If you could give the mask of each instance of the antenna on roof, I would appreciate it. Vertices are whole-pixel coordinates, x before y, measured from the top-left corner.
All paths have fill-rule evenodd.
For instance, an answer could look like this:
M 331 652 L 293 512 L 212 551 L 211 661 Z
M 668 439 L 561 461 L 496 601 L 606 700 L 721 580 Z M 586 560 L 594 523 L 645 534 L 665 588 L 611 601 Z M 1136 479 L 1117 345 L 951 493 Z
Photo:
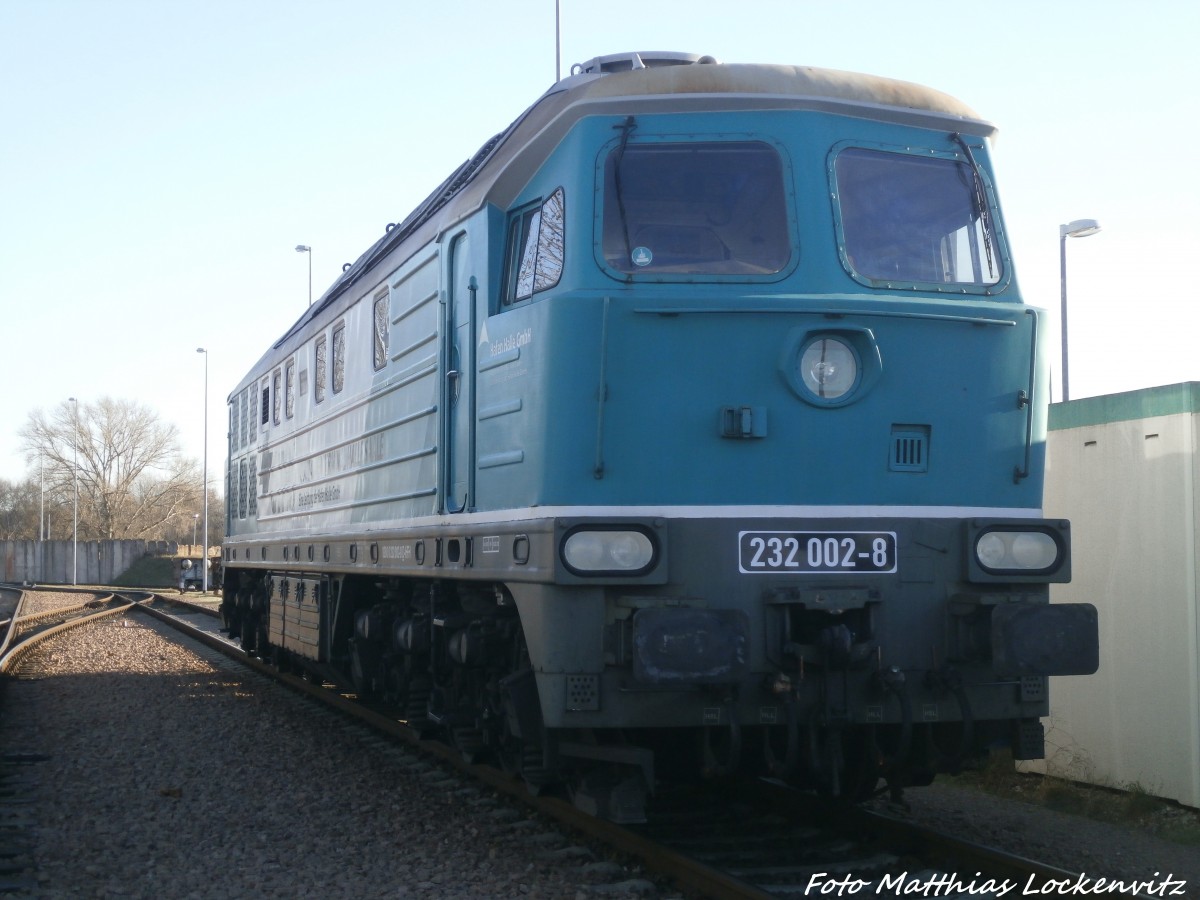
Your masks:
M 555 0 L 555 52 L 556 62 L 555 83 L 561 79 L 561 28 L 560 24 L 561 18 L 561 0 Z

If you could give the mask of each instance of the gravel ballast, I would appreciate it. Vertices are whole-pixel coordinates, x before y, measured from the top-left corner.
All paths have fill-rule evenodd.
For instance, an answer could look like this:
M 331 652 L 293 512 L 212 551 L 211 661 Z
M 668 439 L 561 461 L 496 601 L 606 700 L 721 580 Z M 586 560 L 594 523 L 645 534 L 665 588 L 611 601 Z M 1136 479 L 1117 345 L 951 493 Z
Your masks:
M 630 871 L 571 843 L 557 828 L 422 758 L 277 688 L 242 667 L 218 670 L 208 649 L 188 650 L 157 632 L 162 627 L 143 616 L 129 614 L 62 636 L 24 662 L 21 673 L 37 677 L 8 684 L 0 748 L 3 754 L 46 754 L 50 759 L 32 764 L 36 873 L 41 897 L 204 898 L 279 897 L 350 898 L 407 896 L 569 898 L 660 894 Z

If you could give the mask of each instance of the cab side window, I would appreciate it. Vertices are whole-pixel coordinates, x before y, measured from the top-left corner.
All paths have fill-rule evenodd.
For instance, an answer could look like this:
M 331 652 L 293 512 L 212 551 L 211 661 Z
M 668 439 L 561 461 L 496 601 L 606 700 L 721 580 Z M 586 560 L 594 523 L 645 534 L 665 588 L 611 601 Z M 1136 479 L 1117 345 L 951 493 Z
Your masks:
M 237 427 L 238 422 L 237 413 L 237 399 L 229 401 L 229 430 L 230 452 L 236 452 L 239 448 L 238 440 L 239 434 Z
M 295 413 L 295 397 L 296 395 L 295 358 L 288 360 L 285 367 L 285 381 L 286 385 L 285 394 L 285 414 L 288 419 L 292 418 Z
M 323 401 L 326 393 L 327 373 L 327 337 L 323 334 L 317 338 L 315 345 L 314 376 L 314 400 L 318 403 Z
M 504 305 L 508 306 L 531 298 L 533 294 L 554 287 L 561 279 L 565 256 L 565 196 L 562 188 L 558 188 L 543 202 L 518 211 L 510 222 L 506 253 L 506 265 Z
M 389 301 L 388 292 L 386 287 L 374 297 L 373 318 L 373 363 L 375 370 L 380 370 L 387 364 L 388 358 L 389 334 Z
M 333 360 L 331 377 L 333 394 L 339 393 L 343 390 L 345 374 L 345 349 L 346 345 L 345 338 L 345 323 L 341 323 L 334 328 L 332 335 L 333 345 Z

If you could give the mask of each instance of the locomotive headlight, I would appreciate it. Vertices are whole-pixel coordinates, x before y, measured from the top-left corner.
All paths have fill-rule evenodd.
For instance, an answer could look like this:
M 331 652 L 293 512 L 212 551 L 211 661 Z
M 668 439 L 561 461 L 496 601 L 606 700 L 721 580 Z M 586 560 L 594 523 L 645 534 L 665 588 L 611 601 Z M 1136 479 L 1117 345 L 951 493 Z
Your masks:
M 1050 533 L 1042 531 L 994 530 L 984 532 L 978 536 L 975 546 L 975 554 L 980 565 L 986 570 L 994 572 L 1017 572 L 1022 573 L 1049 572 L 1057 566 L 1060 556 L 1059 544 Z
M 882 373 L 882 356 L 874 334 L 870 329 L 841 323 L 836 325 L 812 323 L 795 326 L 784 335 L 779 362 L 779 371 L 788 386 L 800 400 L 815 407 L 830 409 L 843 407 L 861 400 L 870 392 Z
M 1056 544 L 1048 534 L 1038 532 L 1016 533 L 1013 538 L 1011 550 L 1013 558 L 1019 567 L 1027 569 L 1046 569 L 1052 566 L 1057 560 L 1058 553 Z
M 856 353 L 847 343 L 835 337 L 819 336 L 808 343 L 801 352 L 799 362 L 799 374 L 804 387 L 820 400 L 836 400 L 844 396 L 855 386 L 859 378 L 859 365 Z
M 1005 543 L 997 532 L 989 532 L 982 535 L 978 540 L 976 546 L 976 554 L 980 564 L 989 569 L 1000 569 L 1005 567 L 1004 562 L 1006 551 Z
M 641 573 L 651 567 L 655 557 L 655 546 L 649 535 L 639 530 L 629 529 L 593 529 L 583 528 L 570 532 L 562 544 L 562 558 L 568 569 L 578 574 L 611 574 L 628 575 Z

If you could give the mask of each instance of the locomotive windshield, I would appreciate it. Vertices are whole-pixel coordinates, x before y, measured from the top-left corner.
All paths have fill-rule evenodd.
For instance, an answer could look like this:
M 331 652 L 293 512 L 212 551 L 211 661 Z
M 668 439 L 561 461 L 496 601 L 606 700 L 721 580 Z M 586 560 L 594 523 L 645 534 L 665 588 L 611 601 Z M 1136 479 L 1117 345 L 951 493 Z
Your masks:
M 838 154 L 834 165 L 845 257 L 852 274 L 864 281 L 987 286 L 999 282 L 1001 271 L 994 238 L 980 214 L 974 170 L 967 164 L 953 159 L 927 157 L 851 147 Z
M 763 142 L 693 142 L 685 143 L 626 143 L 609 153 L 605 167 L 602 252 L 607 265 L 618 272 L 654 275 L 762 275 L 780 272 L 791 258 L 782 164 L 776 149 Z

